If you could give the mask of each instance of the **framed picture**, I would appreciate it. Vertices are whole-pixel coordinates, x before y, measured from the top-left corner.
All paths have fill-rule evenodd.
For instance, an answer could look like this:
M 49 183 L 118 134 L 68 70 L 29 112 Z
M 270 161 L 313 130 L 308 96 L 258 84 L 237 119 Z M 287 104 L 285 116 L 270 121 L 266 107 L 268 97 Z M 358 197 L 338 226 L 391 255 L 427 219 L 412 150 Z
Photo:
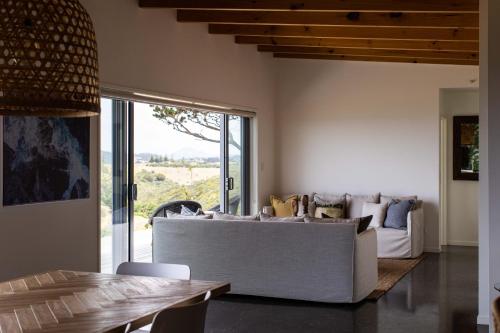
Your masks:
M 49 118 L 27 117 L 3 117 L 3 205 L 7 206 L 56 201 L 88 198 L 90 187 L 89 162 L 90 118 Z
M 479 116 L 455 116 L 453 122 L 453 180 L 464 180 L 477 181 L 479 178 Z

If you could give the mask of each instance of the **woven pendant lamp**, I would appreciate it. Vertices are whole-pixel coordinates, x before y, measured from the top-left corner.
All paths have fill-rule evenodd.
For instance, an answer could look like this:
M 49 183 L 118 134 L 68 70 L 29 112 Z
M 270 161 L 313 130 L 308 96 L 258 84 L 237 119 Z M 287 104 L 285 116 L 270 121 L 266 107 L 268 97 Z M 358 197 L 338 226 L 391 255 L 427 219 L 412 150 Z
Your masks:
M 97 46 L 92 22 L 90 17 L 78 0 L 0 0 L 0 115 L 19 116 L 35 116 L 80 117 L 98 115 L 100 111 L 100 105 L 98 75 Z

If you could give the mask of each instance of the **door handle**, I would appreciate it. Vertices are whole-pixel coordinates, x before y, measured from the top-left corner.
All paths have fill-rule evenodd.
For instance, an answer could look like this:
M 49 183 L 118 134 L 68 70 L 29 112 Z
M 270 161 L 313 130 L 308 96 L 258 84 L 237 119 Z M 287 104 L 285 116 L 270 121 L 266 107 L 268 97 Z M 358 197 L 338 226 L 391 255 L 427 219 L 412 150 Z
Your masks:
M 131 200 L 136 201 L 137 201 L 138 197 L 138 189 L 137 184 L 131 184 L 130 192 L 131 196 Z
M 234 190 L 234 179 L 233 177 L 229 177 L 227 178 L 226 179 L 226 189 L 227 191 Z

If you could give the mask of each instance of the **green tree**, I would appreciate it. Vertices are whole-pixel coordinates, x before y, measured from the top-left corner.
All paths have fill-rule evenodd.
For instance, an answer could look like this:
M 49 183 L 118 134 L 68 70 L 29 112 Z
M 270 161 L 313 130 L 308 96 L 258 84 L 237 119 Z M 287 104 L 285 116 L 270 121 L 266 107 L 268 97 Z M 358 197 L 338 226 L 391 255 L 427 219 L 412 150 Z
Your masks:
M 153 116 L 163 122 L 170 126 L 177 131 L 205 141 L 219 143 L 220 141 L 218 134 L 220 133 L 220 127 L 221 115 L 216 113 L 183 107 L 158 106 L 152 106 L 153 110 Z M 240 144 L 236 141 L 231 132 L 229 132 L 228 143 L 239 150 L 241 150 Z M 211 133 L 211 135 L 207 135 L 206 133 Z

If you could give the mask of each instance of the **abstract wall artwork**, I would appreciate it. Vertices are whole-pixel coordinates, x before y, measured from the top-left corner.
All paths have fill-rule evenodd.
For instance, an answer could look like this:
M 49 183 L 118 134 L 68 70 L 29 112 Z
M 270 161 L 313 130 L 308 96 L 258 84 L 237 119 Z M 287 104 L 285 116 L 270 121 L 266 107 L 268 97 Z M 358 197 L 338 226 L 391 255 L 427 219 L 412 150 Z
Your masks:
M 89 172 L 90 122 L 89 118 L 49 118 L 27 117 L 4 117 L 3 124 L 3 206 L 55 201 L 88 198 L 90 187 Z

